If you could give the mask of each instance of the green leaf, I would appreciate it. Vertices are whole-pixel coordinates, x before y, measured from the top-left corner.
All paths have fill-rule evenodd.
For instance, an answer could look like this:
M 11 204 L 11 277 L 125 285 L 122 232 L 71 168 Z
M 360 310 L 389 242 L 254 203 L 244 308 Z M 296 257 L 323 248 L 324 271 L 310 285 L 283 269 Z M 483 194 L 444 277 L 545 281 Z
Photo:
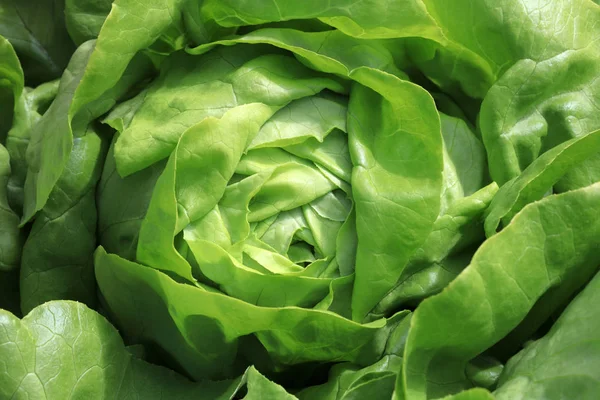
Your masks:
M 114 144 L 118 136 L 116 135 L 107 154 L 101 178 L 98 184 L 97 194 L 98 222 L 98 242 L 109 252 L 134 261 L 136 252 L 141 224 L 146 214 L 152 197 L 152 193 L 158 179 L 165 167 L 167 161 L 156 163 L 149 167 L 122 179 L 116 169 L 116 162 L 114 156 Z
M 254 367 L 250 367 L 246 372 L 245 377 L 248 393 L 244 396 L 243 400 L 261 400 L 265 399 L 272 400 L 297 400 L 296 397 L 286 392 L 284 388 L 270 381 L 258 372 Z
M 482 220 L 485 212 L 498 190 L 496 183 L 492 183 L 474 194 L 456 201 L 444 214 L 437 218 L 429 235 L 423 244 L 414 254 L 394 287 L 386 294 L 372 311 L 369 319 L 375 319 L 387 315 L 400 308 L 408 306 L 427 298 L 443 290 L 470 262 L 474 251 L 473 246 L 478 246 L 484 239 Z
M 56 95 L 59 82 L 58 80 L 45 83 L 32 90 L 26 88 L 16 105 L 12 127 L 8 132 L 6 143 L 6 147 L 10 155 L 11 173 L 8 184 L 8 199 L 11 206 L 17 213 L 21 214 L 23 209 L 24 199 L 24 187 L 28 168 L 27 163 L 26 154 L 27 148 L 31 138 L 31 133 L 34 126 L 41 118 L 43 113 L 46 111 Z
M 518 176 L 502 186 L 486 213 L 485 228 L 488 237 L 494 234 L 501 223 L 506 226 L 511 220 L 523 207 L 531 202 L 541 199 L 552 187 L 562 177 L 576 166 L 600 151 L 600 129 L 591 133 L 570 140 L 559 145 L 545 153 L 537 159 Z
M 103 24 L 111 10 L 113 0 L 65 0 L 65 21 L 68 32 L 73 41 L 78 45 L 84 43 L 85 41 L 97 38 Z
M 405 339 L 410 325 L 410 313 L 404 312 L 404 318 L 400 320 L 390 337 L 388 344 L 381 359 L 373 364 L 365 367 L 350 363 L 343 363 L 334 365 L 329 372 L 329 380 L 323 384 L 306 388 L 296 395 L 302 400 L 348 400 L 369 397 L 380 399 L 392 399 L 396 378 L 402 367 L 402 354 L 404 350 Z
M 561 143 L 600 128 L 597 106 L 600 84 L 595 73 L 600 62 L 600 48 L 598 42 L 600 31 L 593 23 L 586 23 L 598 19 L 600 12 L 597 6 L 588 1 L 579 1 L 574 5 L 569 2 L 557 1 L 553 7 L 543 7 L 536 10 L 534 15 L 543 23 L 540 30 L 537 25 L 528 27 L 527 51 L 510 67 L 490 89 L 481 107 L 480 122 L 481 131 L 488 154 L 490 173 L 495 182 L 502 184 L 517 176 L 541 154 Z M 597 180 L 599 157 L 595 157 L 582 166 L 581 177 L 575 181 L 585 180 L 588 185 Z M 594 171 L 594 179 L 585 179 L 587 171 Z M 582 186 L 568 182 L 563 183 L 570 188 Z
M 88 66 L 81 81 L 73 96 L 72 114 L 75 115 L 88 104 L 92 103 L 116 85 L 138 51 L 145 49 L 153 43 L 170 27 L 178 28 L 181 23 L 181 8 L 184 0 L 162 0 L 154 1 L 150 4 L 133 0 L 121 0 L 115 4 L 103 25 L 95 47 L 94 53 L 90 56 Z
M 21 62 L 28 85 L 35 85 L 60 77 L 75 49 L 73 43 L 69 37 L 65 28 L 64 5 L 65 0 L 35 0 L 24 2 L 16 0 L 5 0 L 0 11 L 0 34 L 8 39 L 15 48 Z
M 20 285 L 21 293 L 21 308 L 24 314 L 47 301 L 64 299 L 81 301 L 91 307 L 96 304 L 96 287 L 94 278 L 92 254 L 96 246 L 97 213 L 95 196 L 96 184 L 100 177 L 107 148 L 106 138 L 103 139 L 91 125 L 86 135 L 74 140 L 73 149 L 63 172 L 49 196 L 48 201 L 36 218 L 23 248 Z
M 290 51 L 298 56 L 305 64 L 316 70 L 343 76 L 350 76 L 351 72 L 360 67 L 368 67 L 381 70 L 400 77 L 406 76 L 395 64 L 394 54 L 386 41 L 373 40 L 365 41 L 348 36 L 338 31 L 314 32 L 305 32 L 293 29 L 279 28 L 267 28 L 254 31 L 242 36 L 217 41 L 185 50 L 191 54 L 203 54 L 218 45 L 231 46 L 242 44 L 267 44 Z M 341 49 L 351 49 L 351 51 L 341 51 Z
M 600 232 L 599 209 L 600 183 L 586 188 L 549 197 L 524 208 L 503 231 L 489 239 L 480 247 L 469 266 L 441 293 L 422 302 L 416 309 L 406 346 L 403 384 L 406 398 L 415 399 L 433 398 L 460 391 L 471 386 L 464 373 L 466 363 L 508 334 L 529 312 L 540 297 L 550 289 L 574 280 L 587 279 L 593 274 L 600 260 L 593 240 Z
M 0 64 L 0 145 L 5 145 L 6 135 L 12 124 L 14 111 L 17 106 L 19 98 L 23 90 L 24 80 L 22 69 L 16 54 L 10 42 L 5 39 L 4 37 L 0 36 L 0 60 L 2 60 Z
M 217 245 L 207 241 L 195 240 L 187 240 L 203 275 L 218 285 L 219 289 L 231 296 L 252 304 L 265 307 L 281 307 L 288 306 L 311 307 L 321 300 L 327 293 L 330 285 L 331 279 L 316 278 L 289 274 L 261 273 L 250 268 L 237 261 L 222 248 Z M 267 260 L 272 264 L 273 260 Z
M 201 11 L 222 26 L 231 26 L 254 25 L 277 21 L 318 18 L 347 34 L 365 39 L 419 36 L 436 39 L 443 40 L 443 34 L 428 13 L 424 4 L 412 0 L 401 2 L 396 2 L 392 0 L 376 1 L 339 0 L 324 3 L 317 0 L 313 0 L 307 3 L 294 3 L 278 0 L 267 3 L 255 0 L 241 2 L 209 0 L 204 2 Z
M 179 139 L 185 130 L 209 117 L 220 118 L 229 110 L 253 103 L 260 103 L 273 108 L 274 112 L 296 99 L 315 94 L 326 88 L 336 91 L 344 91 L 343 86 L 334 80 L 306 68 L 291 57 L 277 54 L 266 54 L 254 45 L 253 51 L 241 52 L 237 49 L 221 48 L 202 57 L 196 57 L 180 53 L 174 54 L 164 62 L 160 77 L 151 84 L 147 91 L 139 94 L 144 97 L 127 127 L 121 133 L 115 147 L 118 171 L 122 176 L 126 176 L 167 157 L 175 148 Z M 210 92 L 210 96 L 198 96 L 198 91 Z M 155 119 L 158 112 L 162 117 L 159 122 Z
M 343 99 L 325 95 L 310 96 L 292 102 L 280 110 L 263 125 L 248 147 L 249 150 L 258 148 L 271 147 L 285 147 L 302 143 L 312 138 L 321 143 L 335 128 L 346 132 L 346 118 L 347 108 Z
M 6 272 L 18 268 L 20 262 L 23 243 L 23 235 L 19 228 L 19 218 L 12 210 L 9 205 L 7 195 L 7 185 L 10 173 L 9 155 L 6 149 L 0 144 L 0 271 Z
M 31 133 L 31 138 L 27 151 L 28 172 L 25 184 L 25 197 L 22 224 L 30 220 L 36 212 L 42 209 L 66 165 L 73 145 L 73 139 L 85 135 L 89 123 L 113 107 L 116 101 L 128 92 L 131 87 L 147 75 L 150 67 L 148 60 L 142 56 L 135 58 L 129 66 L 127 71 L 114 86 L 100 97 L 82 107 L 75 107 L 73 94 L 79 86 L 85 73 L 89 69 L 88 60 L 95 47 L 95 41 L 88 41 L 80 46 L 75 53 L 61 79 L 57 95 L 48 110 L 34 127 Z
M 47 200 L 49 195 L 65 167 L 73 145 L 73 136 L 69 111 L 73 94 L 84 72 L 89 57 L 93 49 L 93 42 L 87 42 L 76 51 L 61 79 L 57 94 L 49 109 L 32 129 L 30 141 L 27 150 L 28 171 L 24 189 L 25 193 L 22 222 L 23 224 L 30 220 L 36 212 L 42 209 Z
M 352 174 L 352 189 L 355 203 L 358 244 L 356 259 L 356 275 L 352 305 L 354 320 L 361 321 L 395 284 L 412 255 L 425 241 L 439 212 L 442 180 L 442 141 L 438 116 L 430 96 L 414 85 L 378 71 L 369 69 L 359 69 L 357 75 L 372 89 L 356 84 L 351 94 L 348 125 L 351 154 L 354 167 Z
M 471 195 L 483 187 L 487 176 L 487 170 L 485 150 L 483 145 L 471 130 L 467 122 L 460 118 L 453 117 L 440 113 L 441 130 L 444 142 L 444 187 L 442 195 L 441 214 L 456 201 Z
M 510 359 L 500 379 L 499 386 L 495 393 L 497 400 L 516 399 L 546 399 L 550 400 L 567 398 L 594 399 L 600 390 L 598 374 L 600 370 L 600 343 L 597 305 L 600 298 L 600 275 L 597 274 L 579 295 L 569 304 L 547 334 L 542 338 L 529 344 L 519 353 Z
M 173 243 L 174 237 L 189 224 L 203 217 L 212 210 L 224 193 L 227 183 L 233 174 L 248 141 L 255 136 L 261 126 L 273 113 L 272 108 L 260 103 L 254 103 L 232 109 L 219 120 L 213 117 L 205 119 L 185 132 L 181 138 L 164 171 L 156 184 L 147 214 L 141 226 L 136 258 L 141 262 L 154 267 L 173 272 L 190 281 L 194 281 L 189 264 L 176 250 Z
M 483 387 L 489 390 L 493 390 L 497 386 L 498 380 L 505 366 L 499 360 L 485 354 L 482 354 L 470 361 L 465 368 L 465 372 L 469 380 L 477 387 Z
M 547 7 L 538 7 L 533 3 L 514 0 L 503 0 L 495 2 L 472 2 L 468 0 L 455 1 L 450 7 L 445 0 L 424 0 L 427 11 L 443 33 L 447 42 L 436 43 L 422 39 L 426 35 L 419 35 L 407 40 L 407 52 L 411 58 L 428 77 L 445 91 L 459 97 L 464 93 L 473 98 L 484 98 L 492 85 L 502 90 L 503 83 L 497 82 L 510 67 L 526 60 L 532 64 L 558 57 L 547 64 L 554 64 L 574 50 L 587 51 L 590 55 L 598 54 L 597 34 L 599 29 L 594 23 L 598 18 L 598 8 L 589 1 L 579 0 L 575 2 L 556 0 Z M 524 87 L 520 91 L 524 100 L 542 92 L 558 94 L 558 90 L 544 90 L 542 85 L 537 92 Z M 508 124 L 512 123 L 512 118 L 497 105 L 490 107 L 490 111 L 497 114 L 499 121 L 506 115 Z M 516 112 L 525 111 L 516 101 L 504 104 Z M 513 76 L 523 81 L 529 79 L 527 72 L 521 71 Z M 527 111 L 535 115 L 535 106 Z M 577 74 L 570 74 L 572 79 L 578 79 Z M 519 84 L 511 87 L 519 91 Z M 505 135 L 506 129 L 497 132 Z M 546 82 L 559 82 L 551 79 Z
M 269 353 L 269 357 L 281 365 L 291 365 L 312 361 L 350 361 L 364 365 L 372 364 L 380 358 L 390 330 L 402 314 L 387 321 L 381 320 L 365 325 L 358 324 L 331 312 L 293 307 L 269 308 L 256 306 L 217 292 L 175 282 L 162 272 L 130 262 L 99 249 L 95 259 L 96 275 L 101 293 L 116 320 L 129 337 L 137 341 L 148 341 L 156 343 L 169 352 L 188 374 L 196 378 L 229 376 L 237 350 L 238 339 L 243 336 L 254 334 Z M 132 298 L 128 293 L 137 293 L 136 299 Z M 169 310 L 178 310 L 173 315 Z
M 125 347 L 116 329 L 100 315 L 79 303 L 67 301 L 53 301 L 37 307 L 21 320 L 5 310 L 0 310 L 0 357 L 3 361 L 4 370 L 0 377 L 0 398 L 33 398 L 42 400 L 56 400 L 68 398 L 99 398 L 128 399 L 133 398 L 156 399 L 170 398 L 185 399 L 230 399 L 242 385 L 241 381 L 203 382 L 194 383 L 168 369 L 152 365 L 133 356 Z M 275 386 L 251 368 L 244 377 L 251 393 Z

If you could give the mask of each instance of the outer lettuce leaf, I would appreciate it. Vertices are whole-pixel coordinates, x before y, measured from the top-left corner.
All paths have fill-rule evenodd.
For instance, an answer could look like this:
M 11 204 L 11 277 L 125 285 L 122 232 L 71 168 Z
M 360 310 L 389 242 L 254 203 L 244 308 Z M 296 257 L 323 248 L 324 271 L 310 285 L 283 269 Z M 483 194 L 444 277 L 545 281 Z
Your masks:
M 92 308 L 96 302 L 96 287 L 94 278 L 92 254 L 97 244 L 96 239 L 97 214 L 95 196 L 96 183 L 100 177 L 107 148 L 107 140 L 94 131 L 91 125 L 86 135 L 74 140 L 73 148 L 66 166 L 43 209 L 38 213 L 23 249 L 20 286 L 21 290 L 21 309 L 25 315 L 35 307 L 51 300 L 67 299 L 82 301 Z
M 353 319 L 361 321 L 367 314 L 393 286 L 402 273 L 412 253 L 423 244 L 439 212 L 442 177 L 441 170 L 441 141 L 439 117 L 431 105 L 432 99 L 413 85 L 373 69 L 360 69 L 358 75 L 371 89 L 357 85 L 353 88 L 349 108 L 349 130 L 351 153 L 354 166 L 352 178 L 353 193 L 356 204 L 358 243 L 356 259 L 356 276 L 352 303 Z M 407 188 L 400 192 L 397 188 Z
M 403 388 L 406 398 L 413 399 L 435 398 L 470 387 L 464 373 L 466 362 L 484 351 L 510 332 L 527 314 L 542 295 L 553 287 L 582 279 L 589 279 L 600 261 L 595 243 L 589 239 L 597 236 L 600 225 L 598 210 L 600 193 L 600 183 L 586 188 L 549 197 L 524 208 L 502 232 L 489 239 L 479 248 L 470 265 L 441 293 L 422 302 L 415 312 L 406 345 Z
M 75 43 L 79 45 L 89 40 L 97 38 L 103 24 L 111 10 L 113 0 L 65 0 L 65 19 L 66 27 L 70 36 Z
M 114 156 L 114 144 L 118 136 L 116 134 L 106 157 L 101 178 L 98 184 L 96 200 L 98 211 L 98 242 L 109 252 L 130 260 L 135 259 L 139 235 L 141 225 L 149 206 L 152 197 L 152 193 L 157 180 L 164 169 L 166 162 L 155 163 L 151 167 L 144 169 L 125 178 L 121 178 L 116 169 L 116 164 Z
M 48 110 L 34 127 L 31 133 L 31 139 L 27 151 L 28 172 L 25 184 L 25 198 L 22 224 L 30 220 L 36 212 L 43 208 L 50 194 L 61 175 L 68 161 L 73 145 L 73 139 L 85 135 L 89 123 L 113 107 L 116 101 L 128 92 L 131 87 L 148 74 L 150 67 L 148 60 L 142 56 L 135 59 L 129 66 L 127 71 L 115 85 L 100 97 L 82 107 L 75 108 L 74 101 L 74 93 L 79 86 L 85 74 L 89 69 L 88 60 L 95 47 L 95 41 L 88 41 L 77 49 L 61 79 L 57 95 L 55 99 Z
M 270 381 L 262 375 L 253 367 L 249 367 L 246 371 L 241 380 L 242 384 L 246 384 L 247 388 L 247 392 L 243 399 L 244 400 L 260 400 L 264 399 L 283 400 L 297 400 L 296 397 L 286 392 L 284 388 Z M 236 392 L 229 399 L 233 399 Z M 238 385 L 238 391 L 240 388 Z
M 450 70 L 452 80 L 456 80 L 455 73 L 459 75 L 461 83 L 468 87 L 467 93 L 475 92 L 482 97 L 488 87 L 494 82 L 498 68 L 505 60 L 498 61 L 508 50 L 495 48 L 500 56 L 495 59 L 482 46 L 481 42 L 492 43 L 500 34 L 481 34 L 470 25 L 459 24 L 456 14 L 457 7 L 448 7 L 441 1 L 363 1 L 341 0 L 327 3 L 318 2 L 297 4 L 276 1 L 266 4 L 256 1 L 233 2 L 227 1 L 208 1 L 203 3 L 202 12 L 222 26 L 256 25 L 274 21 L 320 17 L 321 21 L 333 26 L 345 34 L 362 39 L 387 38 L 422 38 L 408 51 L 412 58 L 422 65 L 429 61 L 433 66 L 424 65 L 431 73 L 436 80 L 447 79 L 448 73 L 437 71 Z M 452 49 L 444 54 L 442 60 L 435 59 L 436 51 L 441 47 Z M 473 4 L 464 4 L 462 9 L 473 7 Z M 402 47 L 403 43 L 397 42 L 396 48 Z M 479 79 L 471 79 L 474 72 Z M 479 30 L 485 30 L 485 24 Z
M 272 360 L 278 365 L 292 365 L 312 361 L 350 361 L 366 366 L 380 359 L 391 329 L 397 325 L 403 314 L 386 321 L 380 320 L 363 326 L 331 312 L 293 307 L 269 308 L 256 306 L 217 292 L 175 282 L 162 272 L 130 262 L 99 249 L 95 257 L 96 275 L 101 293 L 119 325 L 135 341 L 149 341 L 155 343 L 168 352 L 189 375 L 195 378 L 228 376 L 232 373 L 233 361 L 238 351 L 238 338 L 252 334 L 256 335 Z M 131 298 L 128 293 L 137 293 L 136 299 Z
M 597 274 L 584 289 L 567 307 L 548 333 L 542 338 L 528 345 L 518 354 L 510 359 L 500 379 L 499 386 L 495 393 L 498 400 L 541 399 L 562 399 L 566 398 L 595 399 L 600 391 L 598 375 L 600 368 L 600 340 L 598 322 L 599 321 L 597 304 L 600 299 L 600 275 Z
M 13 117 L 13 111 L 23 89 L 23 73 L 13 48 L 7 40 L 0 36 L 0 165 L 0 271 L 7 271 L 17 269 L 20 260 L 23 238 L 15 219 L 19 218 L 10 206 L 8 194 L 8 183 L 11 175 L 10 154 L 4 146 L 7 132 Z M 0 278 L 12 281 L 9 276 L 3 274 Z
M 600 129 L 591 133 L 570 140 L 559 145 L 545 153 L 533 162 L 524 172 L 501 187 L 500 191 L 495 197 L 486 213 L 485 229 L 488 237 L 493 235 L 501 223 L 505 226 L 523 207 L 532 202 L 540 199 L 551 189 L 553 185 L 567 173 L 583 161 L 600 152 Z
M 0 11 L 0 33 L 10 41 L 19 55 L 28 85 L 36 85 L 59 77 L 65 68 L 75 48 L 66 31 L 64 18 L 64 0 L 49 0 L 45 1 L 35 0 L 24 2 L 16 0 L 5 0 Z
M 82 76 L 86 66 L 87 60 L 93 49 L 93 42 L 88 42 L 76 51 L 61 79 L 57 95 L 55 100 L 39 122 L 33 128 L 29 145 L 27 151 L 28 172 L 25 184 L 25 197 L 23 213 L 23 223 L 29 221 L 37 211 L 43 207 L 49 195 L 60 176 L 67 162 L 73 143 L 73 135 L 70 124 L 69 109 L 73 94 Z
M 402 357 L 406 337 L 410 324 L 410 315 L 407 311 L 405 317 L 390 336 L 384 354 L 379 361 L 369 366 L 365 367 L 350 363 L 337 364 L 332 367 L 329 374 L 329 379 L 325 384 L 309 387 L 296 394 L 300 399 L 331 400 L 347 400 L 368 397 L 386 399 L 391 398 L 394 390 L 396 378 L 402 367 Z
M 13 270 L 18 268 L 20 262 L 23 243 L 23 236 L 19 229 L 19 219 L 15 212 L 10 208 L 7 195 L 7 185 L 10 173 L 9 155 L 6 149 L 0 144 L 0 271 L 4 272 Z
M 447 39 L 447 43 L 441 45 L 420 39 L 410 39 L 408 45 L 408 52 L 423 72 L 446 91 L 456 93 L 463 92 L 472 97 L 483 98 L 489 89 L 511 66 L 524 60 L 543 61 L 570 50 L 583 48 L 594 41 L 592 32 L 597 29 L 593 21 L 597 20 L 597 11 L 591 3 L 585 0 L 577 1 L 556 0 L 545 6 L 539 6 L 538 2 L 509 0 L 472 2 L 463 0 L 450 4 L 443 0 L 424 0 L 427 11 L 436 22 Z M 505 114 L 496 108 L 499 116 Z
M 475 388 L 470 390 L 464 391 L 454 395 L 450 395 L 443 398 L 445 400 L 494 400 L 495 398 L 490 392 L 484 389 L 479 388 Z
M 573 1 L 553 1 L 551 7 L 540 7 L 528 10 L 535 2 L 523 2 L 519 12 L 530 14 L 528 21 L 540 21 L 534 25 L 527 23 L 525 36 L 521 35 L 523 24 L 508 25 L 516 32 L 508 36 L 509 40 L 519 40 L 524 51 L 492 87 L 483 102 L 480 117 L 481 130 L 488 154 L 492 178 L 502 184 L 515 177 L 544 152 L 567 140 L 600 128 L 598 105 L 599 81 L 595 72 L 600 64 L 599 28 L 596 23 L 600 15 L 600 9 L 589 0 Z M 581 165 L 579 173 L 563 182 L 564 187 L 582 187 L 582 181 L 589 185 L 598 179 L 600 158 L 596 157 Z
M 378 318 L 391 313 L 403 306 L 411 305 L 440 291 L 468 265 L 474 251 L 473 246 L 478 245 L 484 238 L 481 221 L 483 214 L 498 189 L 496 184 L 492 184 L 480 190 L 486 175 L 484 148 L 464 120 L 440 113 L 444 143 L 444 155 L 443 188 L 440 213 L 423 245 L 415 252 L 395 284 L 370 313 L 369 319 Z
M 0 144 L 5 145 L 6 135 L 11 126 L 14 110 L 17 106 L 18 100 L 23 90 L 24 80 L 22 69 L 16 54 L 11 44 L 4 37 L 0 36 L 0 60 L 2 60 L 0 64 Z
M 485 211 L 498 191 L 497 185 L 493 183 L 473 194 L 457 201 L 442 215 L 435 222 L 431 232 L 421 247 L 415 252 L 406 268 L 394 287 L 386 295 L 371 312 L 370 319 L 383 317 L 404 306 L 411 305 L 443 290 L 470 262 L 474 251 L 473 246 L 479 244 L 484 238 L 482 219 Z
M 444 166 L 443 175 L 444 179 L 440 215 L 444 214 L 447 208 L 452 206 L 454 202 L 471 195 L 483 187 L 487 179 L 487 166 L 484 146 L 471 129 L 468 123 L 463 118 L 449 116 L 440 112 L 440 118 L 444 149 Z
M 490 86 L 495 83 L 505 70 L 519 60 L 527 58 L 537 60 L 549 58 L 565 50 L 584 46 L 592 23 L 575 24 L 573 15 L 579 15 L 589 21 L 595 20 L 585 12 L 591 6 L 584 1 L 571 2 L 559 1 L 551 7 L 536 7 L 535 2 L 508 0 L 500 2 L 483 1 L 474 4 L 465 0 L 451 5 L 442 0 L 408 1 L 400 3 L 392 1 L 354 1 L 343 0 L 325 3 L 295 4 L 279 1 L 270 2 L 266 4 L 256 1 L 234 2 L 213 0 L 202 3 L 201 13 L 223 26 L 237 26 L 262 24 L 270 22 L 319 17 L 322 21 L 335 27 L 345 34 L 363 39 L 384 38 L 411 38 L 404 41 L 411 57 L 427 76 L 446 90 L 454 92 L 458 90 L 474 97 L 483 98 Z
M 132 398 L 159 399 L 167 398 L 221 400 L 231 399 L 247 384 L 247 400 L 268 393 L 278 399 L 294 399 L 279 386 L 269 381 L 251 367 L 239 378 L 228 381 L 214 382 L 206 381 L 194 383 L 170 370 L 150 364 L 134 356 L 125 346 L 116 329 L 100 315 L 79 303 L 67 301 L 52 301 L 34 309 L 21 320 L 8 312 L 0 309 L 0 353 L 5 369 L 0 376 L 0 397 L 5 398 L 31 398 L 47 400 L 84 397 L 97 398 L 128 399 Z
M 150 4 L 133 0 L 121 0 L 114 5 L 101 30 L 94 51 L 89 60 L 89 64 L 79 85 L 73 95 L 73 101 L 71 113 L 75 115 L 84 107 L 100 98 L 103 94 L 115 86 L 138 51 L 148 48 L 167 30 L 171 27 L 179 28 L 181 21 L 181 7 L 185 0 L 162 0 L 154 1 Z
M 27 167 L 26 151 L 31 138 L 31 134 L 33 127 L 39 120 L 44 112 L 45 112 L 56 95 L 59 82 L 57 80 L 45 83 L 32 90 L 26 88 L 16 104 L 13 123 L 6 140 L 6 147 L 10 155 L 11 173 L 8 184 L 8 197 L 9 203 L 14 210 L 20 214 L 22 213 L 24 201 L 24 188 L 28 166 Z

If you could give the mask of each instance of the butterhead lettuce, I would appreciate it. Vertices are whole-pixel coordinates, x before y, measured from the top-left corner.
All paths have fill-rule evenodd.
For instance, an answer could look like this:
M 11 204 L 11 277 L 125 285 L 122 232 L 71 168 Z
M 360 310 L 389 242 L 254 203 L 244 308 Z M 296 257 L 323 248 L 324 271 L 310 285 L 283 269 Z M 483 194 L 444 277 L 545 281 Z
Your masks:
M 594 300 L 598 293 L 600 218 L 600 38 L 598 5 L 590 0 L 515 1 L 369 0 L 302 1 L 226 0 L 62 0 L 22 3 L 6 0 L 0 8 L 0 399 L 118 398 L 347 400 L 354 399 L 593 399 L 600 396 Z

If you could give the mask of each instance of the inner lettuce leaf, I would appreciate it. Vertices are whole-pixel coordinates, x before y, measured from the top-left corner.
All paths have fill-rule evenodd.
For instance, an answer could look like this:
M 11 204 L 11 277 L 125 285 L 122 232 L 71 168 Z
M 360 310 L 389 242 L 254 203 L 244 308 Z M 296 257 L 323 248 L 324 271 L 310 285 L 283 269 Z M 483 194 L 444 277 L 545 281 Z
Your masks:
M 229 48 L 207 54 L 199 59 L 182 53 L 176 53 L 163 62 L 160 77 L 151 84 L 149 88 L 140 95 L 144 98 L 129 100 L 140 105 L 119 137 L 115 150 L 118 171 L 122 176 L 126 176 L 168 156 L 174 149 L 179 138 L 186 129 L 208 117 L 220 118 L 229 110 L 251 103 L 260 103 L 272 108 L 272 113 L 294 100 L 315 94 L 325 89 L 344 93 L 344 87 L 333 79 L 319 76 L 288 56 L 276 54 L 263 53 L 255 47 L 246 52 Z M 154 118 L 157 112 L 163 116 L 163 123 L 158 126 Z M 210 96 L 197 96 L 198 91 L 211 92 Z M 127 102 L 120 107 L 129 107 Z

